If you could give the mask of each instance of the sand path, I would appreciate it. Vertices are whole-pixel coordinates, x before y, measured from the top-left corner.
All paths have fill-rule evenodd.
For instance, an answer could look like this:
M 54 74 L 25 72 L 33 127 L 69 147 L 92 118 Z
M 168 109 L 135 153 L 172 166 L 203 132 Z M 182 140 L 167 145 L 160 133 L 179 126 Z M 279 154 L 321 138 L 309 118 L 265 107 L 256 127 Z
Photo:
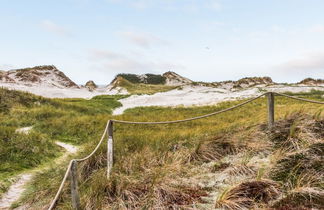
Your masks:
M 35 171 L 21 174 L 15 183 L 11 185 L 7 192 L 4 194 L 0 200 L 0 210 L 9 209 L 12 204 L 19 199 L 25 190 L 26 186 L 27 183 L 31 181 L 35 172 Z M 62 142 L 57 141 L 54 143 L 65 149 L 66 153 L 60 157 L 55 160 L 55 164 L 65 159 L 69 154 L 77 152 L 78 148 L 72 145 Z M 28 133 L 32 128 L 33 127 L 24 127 L 26 128 L 21 128 L 16 130 L 16 132 Z

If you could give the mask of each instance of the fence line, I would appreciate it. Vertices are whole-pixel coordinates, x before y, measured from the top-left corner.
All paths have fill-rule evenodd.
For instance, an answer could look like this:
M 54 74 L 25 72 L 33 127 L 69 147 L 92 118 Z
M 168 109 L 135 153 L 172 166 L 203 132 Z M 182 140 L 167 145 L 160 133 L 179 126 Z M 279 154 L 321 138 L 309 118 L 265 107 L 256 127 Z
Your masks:
M 316 101 L 307 99 L 299 98 L 294 96 L 286 95 L 288 94 L 278 93 L 273 93 L 280 96 L 282 96 L 293 99 L 302 101 L 307 102 L 319 104 L 324 104 L 324 102 Z
M 70 161 L 65 174 L 58 190 L 48 209 L 51 210 L 55 207 L 56 203 L 57 202 L 62 191 L 64 186 L 64 184 L 66 181 L 68 176 L 71 171 L 71 167 L 74 161 L 80 162 L 85 160 L 91 157 L 98 149 L 100 145 L 101 145 L 108 130 L 108 128 L 110 124 L 110 120 L 109 120 L 106 125 L 105 129 L 101 138 L 99 142 L 93 151 L 87 156 L 81 159 L 74 159 Z M 75 169 L 76 171 L 76 168 Z
M 72 205 L 74 209 L 80 209 L 79 197 L 77 187 L 77 178 L 76 174 L 77 170 L 76 162 L 80 162 L 88 159 L 95 154 L 98 149 L 102 143 L 106 135 L 108 136 L 107 143 L 107 177 L 109 178 L 110 173 L 113 165 L 113 123 L 130 124 L 171 124 L 191 121 L 209 117 L 235 109 L 251 102 L 263 96 L 268 95 L 268 123 L 270 129 L 274 124 L 274 95 L 278 95 L 296 100 L 319 104 L 324 104 L 324 102 L 317 101 L 306 99 L 296 97 L 280 93 L 272 92 L 267 92 L 237 105 L 218 111 L 208 114 L 191 118 L 180 120 L 171 121 L 155 122 L 138 122 L 118 120 L 108 120 L 105 128 L 101 138 L 94 150 L 87 156 L 83 158 L 79 159 L 74 159 L 70 161 L 65 174 L 58 190 L 48 209 L 48 210 L 52 210 L 55 206 L 63 189 L 65 183 L 70 173 L 71 181 Z

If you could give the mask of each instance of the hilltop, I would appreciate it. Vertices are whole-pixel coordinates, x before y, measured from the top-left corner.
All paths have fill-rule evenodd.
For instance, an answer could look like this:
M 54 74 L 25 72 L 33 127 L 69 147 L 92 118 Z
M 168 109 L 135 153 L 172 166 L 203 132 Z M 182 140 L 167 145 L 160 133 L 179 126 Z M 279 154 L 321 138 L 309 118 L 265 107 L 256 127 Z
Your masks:
M 79 88 L 79 86 L 68 77 L 61 71 L 58 70 L 55 66 L 51 65 L 45 65 L 43 66 L 37 66 L 30 68 L 18 69 L 6 71 L 0 71 L 0 83 L 8 83 L 17 85 L 34 86 L 52 87 L 65 88 Z
M 209 83 L 205 82 L 197 82 L 193 81 L 174 72 L 168 71 L 161 75 L 153 74 L 145 74 L 141 75 L 131 74 L 118 74 L 107 87 L 111 90 L 116 89 L 124 89 L 128 91 L 134 89 L 136 85 L 139 86 L 145 86 L 150 87 L 150 85 L 160 86 L 168 86 L 174 88 L 164 88 L 165 90 L 172 89 L 179 87 L 187 86 L 198 87 L 211 87 L 229 90 L 233 91 L 257 86 L 260 85 L 267 86 L 275 84 L 270 77 L 249 77 L 243 78 L 237 81 L 229 81 L 213 82 Z M 164 92 L 162 90 L 157 92 Z
M 109 91 L 116 90 L 120 93 L 126 92 L 133 94 L 153 94 L 159 92 L 163 92 L 171 90 L 179 86 L 184 85 L 188 85 L 192 84 L 192 81 L 173 72 L 167 72 L 162 75 L 152 74 L 145 74 L 141 75 L 131 74 L 118 74 L 107 87 Z
M 43 65 L 27 68 L 19 69 L 15 69 L 7 71 L 0 71 L 0 87 L 9 88 L 7 89 L 26 91 L 37 95 L 46 97 L 51 98 L 91 98 L 97 95 L 101 95 L 108 91 L 105 89 L 99 89 L 96 85 L 89 83 L 85 86 L 81 86 L 77 84 L 71 79 L 53 65 Z

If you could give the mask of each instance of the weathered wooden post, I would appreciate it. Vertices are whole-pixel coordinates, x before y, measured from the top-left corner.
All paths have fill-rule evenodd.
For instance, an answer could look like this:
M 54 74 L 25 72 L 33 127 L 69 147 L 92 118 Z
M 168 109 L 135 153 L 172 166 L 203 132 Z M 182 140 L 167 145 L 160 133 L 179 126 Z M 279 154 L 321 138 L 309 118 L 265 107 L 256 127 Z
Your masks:
M 71 180 L 71 191 L 72 205 L 73 209 L 80 210 L 81 208 L 80 204 L 80 200 L 78 190 L 77 173 L 77 163 L 74 159 L 72 162 L 70 174 Z
M 108 126 L 108 133 L 107 152 L 107 176 L 109 179 L 111 171 L 113 164 L 113 121 L 110 120 Z
M 269 92 L 267 95 L 268 99 L 268 127 L 271 129 L 274 125 L 274 94 L 273 92 Z

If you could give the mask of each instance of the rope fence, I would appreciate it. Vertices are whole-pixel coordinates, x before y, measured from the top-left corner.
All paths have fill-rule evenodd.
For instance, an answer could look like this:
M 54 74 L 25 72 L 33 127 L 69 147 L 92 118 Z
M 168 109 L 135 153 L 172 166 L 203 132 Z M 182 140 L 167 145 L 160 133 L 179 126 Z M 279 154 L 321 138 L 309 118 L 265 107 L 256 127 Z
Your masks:
M 72 204 L 73 208 L 78 210 L 81 209 L 80 200 L 78 192 L 77 173 L 77 162 L 81 162 L 86 160 L 93 156 L 99 148 L 107 135 L 107 178 L 109 178 L 113 165 L 113 123 L 128 124 L 143 124 L 147 125 L 152 124 L 170 124 L 186 122 L 201 119 L 206 118 L 222 113 L 233 110 L 240 107 L 252 102 L 266 95 L 268 99 L 268 127 L 271 129 L 274 125 L 274 101 L 275 95 L 281 96 L 301 101 L 324 105 L 324 102 L 311 100 L 288 95 L 287 94 L 272 92 L 267 92 L 244 102 L 228 108 L 208 114 L 181 120 L 168 121 L 156 122 L 138 122 L 118 120 L 108 120 L 105 128 L 101 138 L 97 145 L 91 153 L 87 156 L 83 158 L 79 159 L 74 159 L 70 161 L 62 181 L 58 190 L 48 209 L 49 210 L 54 209 L 57 202 L 63 190 L 66 181 L 70 174 L 71 182 L 71 196 Z
M 95 153 L 98 149 L 102 143 L 107 132 L 111 121 L 109 120 L 107 123 L 101 138 L 99 142 L 93 151 L 87 156 L 81 159 L 74 159 L 70 161 L 65 174 L 58 190 L 48 209 L 50 210 L 54 208 L 59 198 L 60 194 L 61 194 L 65 183 L 71 171 L 72 165 L 76 164 L 76 162 L 81 162 L 88 159 L 95 154 Z M 79 204 L 75 204 L 75 202 L 73 202 L 73 207 L 76 209 L 80 209 L 80 202 L 77 203 Z M 74 185 L 77 186 L 77 183 Z M 78 198 L 77 192 L 76 195 Z M 75 166 L 75 170 L 76 172 L 76 168 Z M 76 189 L 77 191 L 77 187 L 75 187 Z M 75 195 L 74 196 L 75 198 Z

